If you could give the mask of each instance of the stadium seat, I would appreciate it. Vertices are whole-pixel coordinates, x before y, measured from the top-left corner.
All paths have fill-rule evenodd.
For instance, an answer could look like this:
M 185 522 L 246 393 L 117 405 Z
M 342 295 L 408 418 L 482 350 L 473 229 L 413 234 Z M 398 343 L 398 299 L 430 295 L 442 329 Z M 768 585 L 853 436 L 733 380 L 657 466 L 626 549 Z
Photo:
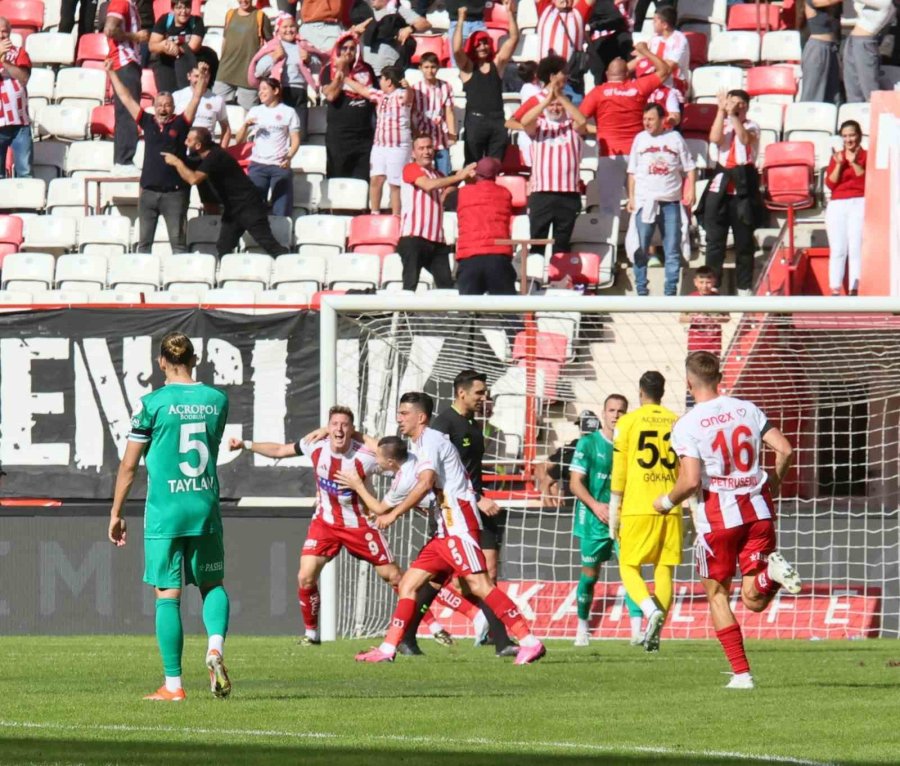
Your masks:
M 55 281 L 57 289 L 74 289 L 89 292 L 97 292 L 105 288 L 107 283 L 107 260 L 104 256 L 79 253 L 77 254 L 63 254 L 56 260 Z
M 382 258 L 381 269 L 380 290 L 392 293 L 400 292 L 403 288 L 403 266 L 401 256 L 397 253 L 390 253 Z M 429 271 L 422 269 L 419 275 L 416 292 L 421 294 L 428 291 L 434 286 L 434 278 Z
M 97 137 L 114 136 L 115 127 L 114 104 L 107 104 L 93 108 L 91 111 L 89 125 L 89 132 L 92 137 Z
M 54 280 L 55 260 L 54 255 L 47 253 L 23 252 L 9 254 L 4 258 L 2 273 L 2 288 L 12 290 L 23 290 L 27 292 L 35 292 L 51 289 Z
M 228 287 L 226 288 L 216 288 L 207 290 L 203 296 L 202 301 L 204 304 L 213 305 L 242 307 L 233 309 L 238 313 L 256 313 L 252 307 L 256 305 L 256 291 L 242 287 Z
M 78 178 L 59 178 L 51 181 L 47 188 L 46 206 L 48 213 L 78 217 L 85 215 L 85 206 L 87 201 L 85 195 L 85 184 L 83 180 Z M 88 212 L 92 209 L 88 204 Z
M 781 9 L 777 6 L 766 3 L 751 3 L 731 5 L 728 10 L 726 29 L 730 31 L 751 31 L 755 32 L 782 29 Z
M 708 63 L 708 53 L 709 39 L 706 35 L 689 31 L 684 33 L 689 45 L 690 55 L 690 61 L 689 65 L 692 70 L 705 65 Z
M 309 108 L 308 124 L 307 129 L 309 135 L 325 135 L 327 126 L 327 112 L 325 106 L 319 106 Z
M 326 174 L 327 160 L 327 153 L 325 147 L 321 146 L 304 144 L 300 146 L 292 161 L 291 166 L 294 171 L 299 171 L 303 173 L 312 173 L 319 174 L 323 176 Z
M 816 166 L 815 147 L 811 142 L 801 141 L 786 141 L 772 144 L 766 147 L 762 173 L 762 188 L 765 205 L 771 210 L 799 209 L 813 206 L 815 202 L 815 174 Z
M 465 96 L 460 76 L 458 70 L 454 68 L 441 68 L 437 74 L 437 78 L 447 82 L 452 87 L 452 96 Z
M 57 215 L 46 215 L 27 218 L 24 223 L 24 239 L 21 246 L 23 250 L 60 253 L 73 249 L 77 242 L 77 224 L 75 218 Z
M 57 103 L 72 106 L 83 106 L 89 110 L 104 103 L 106 98 L 107 80 L 107 75 L 105 71 L 78 67 L 70 67 L 58 70 L 56 78 L 55 95 Z
M 342 216 L 324 215 L 310 215 L 297 218 L 294 225 L 295 242 L 302 247 L 308 245 L 325 245 L 337 248 L 338 253 L 344 251 L 346 247 L 348 219 Z
M 280 291 L 304 291 L 311 294 L 323 288 L 326 283 L 327 275 L 327 259 L 317 256 L 293 255 L 289 254 L 278 256 L 275 260 L 271 281 L 272 286 Z
M 360 212 L 368 210 L 368 182 L 359 179 L 345 178 L 333 178 L 327 180 L 324 185 L 324 193 L 320 203 L 321 209 L 340 210 L 345 210 L 349 212 Z
M 354 217 L 350 222 L 348 236 L 348 250 L 352 252 L 362 251 L 369 252 L 380 252 L 371 246 L 391 248 L 384 253 L 395 251 L 400 235 L 400 220 L 398 216 L 387 214 L 381 215 L 362 215 Z
M 744 71 L 738 67 L 724 66 L 705 66 L 693 71 L 691 77 L 691 89 L 694 101 L 700 103 L 717 103 L 717 95 L 720 89 L 728 90 L 744 88 Z
M 412 64 L 418 65 L 421 57 L 424 53 L 429 52 L 433 53 L 438 57 L 441 67 L 449 66 L 450 52 L 446 35 L 421 35 L 417 34 L 413 36 L 416 43 L 415 51 L 411 59 Z
M 268 220 L 274 238 L 283 246 L 290 249 L 293 243 L 293 222 L 291 218 L 286 216 L 275 216 L 269 215 Z M 252 253 L 265 253 L 249 232 L 245 232 L 241 237 L 242 246 L 245 251 Z
M 269 285 L 275 259 L 266 254 L 250 253 L 234 253 L 224 255 L 221 259 L 219 264 L 218 285 L 223 288 L 233 288 L 248 289 L 256 292 L 266 289 Z
M 509 14 L 506 6 L 498 2 L 485 4 L 483 17 L 486 24 L 489 29 L 494 29 L 501 30 L 505 32 L 509 30 Z
M 19 216 L 3 214 L 0 217 L 0 244 L 16 246 L 17 249 L 21 244 L 23 240 L 23 221 Z
M 755 32 L 721 32 L 710 41 L 708 56 L 710 63 L 733 63 L 743 65 L 752 65 L 760 60 L 760 36 Z
M 205 27 L 214 27 L 223 28 L 227 12 L 230 8 L 234 7 L 230 0 L 207 0 L 203 6 L 203 19 Z
M 871 114 L 871 104 L 867 102 L 865 103 L 848 103 L 842 104 L 839 110 L 837 118 L 837 130 L 846 120 L 854 120 L 859 123 L 862 130 L 863 136 L 868 136 L 870 132 Z
M 826 133 L 829 137 L 835 133 L 837 120 L 838 108 L 834 104 L 818 102 L 795 102 L 787 105 L 785 112 L 784 127 L 784 136 L 786 140 L 790 140 L 792 132 L 798 131 Z
M 540 57 L 540 42 L 538 36 L 534 31 L 529 31 L 521 34 L 512 58 L 514 62 L 533 61 L 537 61 Z
M 43 106 L 37 110 L 34 122 L 39 136 L 52 136 L 63 139 L 80 140 L 85 138 L 89 124 L 89 109 L 83 106 L 60 104 L 52 104 Z
M 610 284 L 612 279 L 612 266 L 611 259 L 595 252 L 565 252 L 553 254 L 548 266 L 548 279 L 553 282 L 571 279 L 573 284 L 594 287 L 600 287 Z
M 754 99 L 751 103 L 748 112 L 748 118 L 758 124 L 763 134 L 768 132 L 775 141 L 779 141 L 783 130 L 784 106 L 781 104 L 758 100 Z
M 216 281 L 216 270 L 217 260 L 215 256 L 207 253 L 190 253 L 186 254 L 167 255 L 162 258 L 162 284 L 165 289 L 171 289 L 172 285 L 177 285 L 186 289 L 193 289 L 214 286 Z
M 134 290 L 143 292 L 159 290 L 160 278 L 161 266 L 159 257 L 148 253 L 129 253 L 108 258 L 108 287 L 123 290 Z
M 881 89 L 886 90 L 894 90 L 900 82 L 900 66 L 888 65 L 882 65 L 879 78 Z
M 0 179 L 0 208 L 3 212 L 22 211 L 38 211 L 44 209 L 47 192 L 47 187 L 44 181 L 40 179 L 27 179 L 23 178 L 13 179 Z
M 512 195 L 513 214 L 525 213 L 527 207 L 527 180 L 524 176 L 514 175 L 503 175 L 497 177 L 496 183 L 510 191 Z
M 293 176 L 294 204 L 294 211 L 313 212 L 319 209 L 322 204 L 326 183 L 324 174 L 314 173 L 299 173 L 295 172 Z M 308 143 L 305 148 L 311 148 Z
M 520 30 L 531 29 L 536 29 L 539 18 L 535 0 L 522 0 L 517 6 L 516 19 Z
M 53 70 L 46 68 L 34 67 L 31 72 L 27 87 L 29 102 L 29 109 L 35 110 L 52 102 L 55 94 L 55 76 Z
M 146 300 L 147 303 L 169 305 L 190 305 L 199 306 L 208 288 L 204 289 L 188 290 L 164 290 L 155 293 Z
M 683 108 L 680 128 L 684 138 L 700 138 L 704 140 L 708 140 L 709 133 L 718 112 L 718 106 L 714 104 L 685 103 Z
M 304 306 L 310 304 L 313 292 L 307 292 L 301 289 L 290 289 L 290 285 L 285 285 L 284 289 L 262 291 L 256 295 L 256 314 L 264 314 L 290 310 L 298 306 Z M 277 306 L 281 305 L 284 307 L 268 308 L 259 308 L 266 303 Z
M 21 34 L 24 38 L 34 32 L 38 32 L 43 28 L 44 20 L 44 3 L 40 0 L 1 0 L 0 5 L 0 16 L 8 19 L 13 31 Z
M 727 14 L 726 0 L 679 0 L 677 8 L 679 26 L 687 22 L 704 22 L 724 28 L 726 24 Z
M 215 253 L 217 243 L 221 228 L 221 217 L 217 215 L 204 215 L 187 220 L 186 235 L 187 244 L 190 251 Z
M 78 230 L 78 247 L 84 252 L 86 247 L 93 245 L 102 245 L 115 248 L 118 252 L 123 253 L 129 249 L 131 244 L 131 223 L 129 219 L 123 216 L 103 215 L 86 216 L 80 220 Z
M 335 275 L 330 273 L 329 290 L 341 290 L 367 288 L 377 289 L 381 279 L 381 254 L 353 252 L 340 255 L 331 261 L 331 264 L 339 268 L 339 278 L 332 279 Z
M 67 154 L 64 168 L 67 175 L 75 177 L 103 175 L 111 172 L 113 168 L 114 152 L 113 142 L 103 141 L 77 141 L 70 144 Z
M 89 302 L 91 293 L 85 290 L 76 288 L 65 288 L 45 291 L 39 294 L 39 300 L 41 305 L 70 305 L 85 304 Z
M 559 362 L 565 361 L 566 357 L 567 339 L 565 335 L 537 332 L 534 337 L 534 351 L 529 355 L 529 339 L 525 330 L 517 333 L 514 341 L 512 355 L 515 361 L 527 359 L 530 355 L 537 359 Z
M 797 92 L 797 82 L 792 68 L 784 66 L 760 66 L 751 68 L 746 72 L 746 91 L 753 99 L 782 104 L 789 104 L 793 102 Z
M 95 304 L 138 304 L 143 303 L 141 291 L 117 289 L 106 289 L 96 292 L 88 293 L 88 302 Z
M 85 61 L 105 62 L 109 54 L 109 47 L 106 35 L 99 33 L 88 33 L 80 36 L 76 51 L 75 62 L 77 66 L 81 66 Z
M 571 241 L 582 245 L 607 243 L 608 244 L 616 244 L 618 233 L 618 217 L 617 212 L 607 211 L 601 211 L 597 213 L 588 213 L 579 215 L 576 219 L 572 234 Z M 595 251 L 592 247 L 582 248 L 577 248 L 573 246 L 572 251 L 583 249 Z
M 42 141 L 34 142 L 33 146 L 32 165 L 33 169 L 40 167 L 52 169 L 54 177 L 59 177 L 64 173 L 66 158 L 68 151 L 69 143 L 65 142 L 49 139 Z
M 782 62 L 787 63 L 799 63 L 802 56 L 802 49 L 800 32 L 793 30 L 784 30 L 766 33 L 762 40 L 760 57 L 762 61 L 774 63 Z
M 18 306 L 28 305 L 33 303 L 33 297 L 32 293 L 22 289 L 12 290 L 2 289 L 0 292 L 0 305 L 7 306 L 13 305 Z M 11 311 L 7 307 L 1 311 Z

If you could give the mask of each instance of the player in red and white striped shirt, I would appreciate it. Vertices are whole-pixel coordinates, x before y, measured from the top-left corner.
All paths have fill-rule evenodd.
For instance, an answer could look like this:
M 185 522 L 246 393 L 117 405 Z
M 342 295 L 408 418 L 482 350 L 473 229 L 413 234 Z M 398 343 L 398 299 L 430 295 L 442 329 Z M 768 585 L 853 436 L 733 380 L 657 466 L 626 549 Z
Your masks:
M 455 115 L 453 110 L 452 89 L 449 83 L 438 79 L 439 60 L 436 54 L 427 51 L 421 56 L 419 67 L 424 79 L 413 87 L 412 124 L 414 136 L 427 135 L 433 139 L 435 155 L 434 162 L 435 168 L 445 176 L 450 175 L 451 169 L 449 147 L 457 142 L 457 131 Z
M 584 45 L 586 19 L 573 0 L 552 0 L 551 4 L 544 8 L 540 14 L 537 27 L 539 55 L 539 60 L 551 55 L 558 55 L 568 62 L 573 52 L 582 50 Z
M 656 510 L 664 514 L 700 491 L 701 497 L 695 517 L 697 536 L 695 551 L 697 568 L 709 601 L 713 626 L 735 674 L 727 688 L 753 688 L 741 632 L 730 605 L 731 584 L 737 562 L 742 574 L 741 597 L 744 607 L 754 612 L 762 612 L 782 586 L 792 595 L 801 592 L 801 582 L 797 572 L 776 549 L 775 512 L 771 495 L 779 489 L 792 462 L 792 448 L 789 441 L 752 402 L 718 394 L 720 371 L 718 356 L 704 350 L 688 354 L 686 365 L 688 391 L 697 404 L 673 426 L 671 443 L 682 464 L 674 488 L 653 503 Z M 775 451 L 774 477 L 770 477 L 760 465 L 763 444 Z
M 545 653 L 545 647 L 533 634 L 515 604 L 491 582 L 479 538 L 481 520 L 475 493 L 458 452 L 447 436 L 429 427 L 434 404 L 430 396 L 420 392 L 409 392 L 401 396 L 397 418 L 401 433 L 408 438 L 418 460 L 417 469 L 418 481 L 405 499 L 388 512 L 378 515 L 376 523 L 379 528 L 386 529 L 408 511 L 419 505 L 428 492 L 434 491 L 437 498 L 436 517 L 439 532 L 424 547 L 402 578 L 399 588 L 399 601 L 382 646 L 357 655 L 358 662 L 392 662 L 397 646 L 407 629 L 414 632 L 420 608 L 431 601 L 416 603 L 416 594 L 431 581 L 441 581 L 457 576 L 465 581 L 471 594 L 489 607 L 521 645 L 515 664 L 527 664 L 539 660 Z M 438 595 L 435 590 L 431 595 L 432 600 Z
M 369 522 L 365 505 L 356 492 L 340 483 L 336 474 L 354 472 L 368 483 L 377 466 L 375 454 L 361 442 L 354 439 L 354 415 L 348 407 L 335 406 L 330 409 L 326 438 L 319 438 L 322 429 L 297 442 L 285 444 L 230 440 L 231 450 L 244 449 L 273 458 L 286 458 L 302 454 L 311 459 L 316 481 L 316 510 L 309 527 L 300 558 L 298 598 L 306 631 L 300 643 L 319 644 L 318 627 L 319 595 L 317 585 L 322 568 L 344 548 L 352 555 L 371 564 L 378 575 L 394 588 L 400 583 L 401 571 L 395 562 L 383 533 Z
M 117 73 L 122 83 L 136 102 L 141 102 L 141 70 L 139 59 L 138 46 L 149 39 L 149 31 L 141 29 L 139 16 L 134 0 L 109 0 L 104 32 L 109 42 L 109 64 Z M 133 163 L 138 137 L 137 125 L 119 98 L 114 96 L 115 115 L 114 160 L 118 174 L 139 174 Z
M 474 164 L 449 177 L 445 177 L 434 168 L 434 140 L 429 136 L 423 135 L 416 138 L 413 144 L 413 161 L 403 168 L 401 191 L 401 234 L 397 249 L 403 264 L 403 289 L 413 291 L 417 288 L 421 269 L 426 268 L 434 278 L 436 288 L 452 288 L 453 282 L 449 264 L 449 248 L 445 243 L 443 228 L 443 200 L 448 188 L 474 176 Z
M 28 97 L 26 88 L 31 72 L 31 61 L 24 48 L 16 47 L 10 37 L 12 29 L 9 20 L 0 17 L 0 178 L 5 177 L 7 152 L 11 146 L 14 154 L 16 178 L 31 178 L 32 142 L 30 123 L 28 113 Z
M 580 167 L 583 151 L 583 136 L 587 131 L 587 120 L 564 94 L 566 63 L 560 56 L 549 56 L 538 64 L 538 78 L 547 85 L 540 94 L 531 98 L 517 110 L 513 118 L 531 138 L 532 165 L 531 188 L 529 199 L 530 236 L 534 239 L 546 238 L 552 225 L 554 233 L 554 252 L 567 252 L 576 218 L 581 210 L 580 181 Z M 537 245 L 535 252 L 542 252 L 543 248 Z

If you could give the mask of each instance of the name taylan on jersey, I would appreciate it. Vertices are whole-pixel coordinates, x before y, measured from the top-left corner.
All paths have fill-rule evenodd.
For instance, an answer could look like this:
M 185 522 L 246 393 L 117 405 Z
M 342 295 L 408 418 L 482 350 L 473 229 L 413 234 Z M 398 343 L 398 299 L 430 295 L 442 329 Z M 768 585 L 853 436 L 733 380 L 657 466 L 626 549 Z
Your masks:
M 214 482 L 210 477 L 204 476 L 179 479 L 174 479 L 168 480 L 169 490 L 172 493 L 179 493 L 203 491 L 215 489 Z
M 203 420 L 208 416 L 217 416 L 219 413 L 218 405 L 206 404 L 170 404 L 168 410 L 168 414 L 177 416 L 183 421 Z

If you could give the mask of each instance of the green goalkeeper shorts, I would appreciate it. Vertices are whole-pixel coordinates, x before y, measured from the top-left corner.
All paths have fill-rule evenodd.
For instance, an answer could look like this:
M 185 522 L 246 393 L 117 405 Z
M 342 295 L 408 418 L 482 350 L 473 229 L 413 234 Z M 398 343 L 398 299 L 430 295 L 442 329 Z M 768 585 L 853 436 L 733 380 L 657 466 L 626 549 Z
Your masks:
M 598 537 L 586 537 L 580 538 L 581 567 L 596 568 L 598 564 L 611 560 L 614 549 L 614 542 L 608 533 L 608 527 L 605 525 L 601 525 L 606 534 Z
M 144 539 L 145 563 L 144 582 L 157 588 L 164 589 L 182 588 L 187 584 L 200 586 L 217 582 L 224 578 L 224 548 L 222 531 L 218 531 L 199 536 Z

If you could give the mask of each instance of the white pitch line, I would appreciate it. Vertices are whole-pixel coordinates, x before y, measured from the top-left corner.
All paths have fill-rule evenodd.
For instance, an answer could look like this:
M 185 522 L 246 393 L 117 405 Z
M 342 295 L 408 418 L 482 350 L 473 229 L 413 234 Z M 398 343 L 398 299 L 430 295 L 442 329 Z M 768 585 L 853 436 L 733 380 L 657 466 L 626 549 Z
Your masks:
M 834 766 L 829 762 L 823 762 L 785 756 L 763 755 L 733 751 L 703 750 L 687 750 L 654 746 L 588 744 L 563 741 L 506 741 L 490 738 L 454 738 L 437 736 L 384 734 L 368 736 L 369 740 L 407 744 L 414 743 L 431 745 L 470 746 L 488 746 L 519 749 L 538 748 L 552 750 L 573 750 L 615 754 L 624 752 L 653 755 L 675 755 L 685 757 L 710 757 L 736 759 L 754 762 L 788 764 L 792 766 Z M 13 729 L 79 732 L 77 731 L 211 735 L 259 738 L 276 738 L 306 740 L 333 740 L 348 739 L 347 735 L 331 732 L 313 732 L 252 729 L 236 729 L 159 726 L 139 726 L 124 724 L 105 724 L 89 725 L 0 720 L 0 729 Z

